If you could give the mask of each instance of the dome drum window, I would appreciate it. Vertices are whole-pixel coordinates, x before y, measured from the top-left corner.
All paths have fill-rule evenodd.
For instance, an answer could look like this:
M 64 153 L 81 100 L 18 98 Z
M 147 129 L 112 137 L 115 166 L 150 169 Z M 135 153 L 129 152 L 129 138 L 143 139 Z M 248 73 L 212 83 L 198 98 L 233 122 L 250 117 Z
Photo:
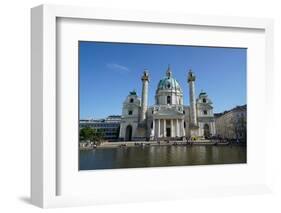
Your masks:
M 171 104 L 171 96 L 167 96 L 167 104 Z

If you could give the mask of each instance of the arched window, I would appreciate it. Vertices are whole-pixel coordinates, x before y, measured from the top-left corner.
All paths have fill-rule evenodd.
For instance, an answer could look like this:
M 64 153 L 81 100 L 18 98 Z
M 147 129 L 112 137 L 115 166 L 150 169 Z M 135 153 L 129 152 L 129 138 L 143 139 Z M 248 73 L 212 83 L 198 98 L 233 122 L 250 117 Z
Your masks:
M 207 110 L 203 110 L 203 114 L 206 115 L 207 115 Z
M 131 111 L 130 109 L 128 112 L 128 115 L 132 115 L 133 113 L 132 109 Z
M 130 103 L 133 103 L 134 101 L 134 99 L 132 97 L 130 100 Z
M 153 122 L 151 122 L 151 129 L 153 129 Z
M 184 121 L 184 128 L 186 128 L 186 123 Z
M 202 103 L 206 103 L 206 99 L 204 97 L 202 101 L 204 102 Z
M 171 104 L 171 96 L 167 96 L 167 104 Z

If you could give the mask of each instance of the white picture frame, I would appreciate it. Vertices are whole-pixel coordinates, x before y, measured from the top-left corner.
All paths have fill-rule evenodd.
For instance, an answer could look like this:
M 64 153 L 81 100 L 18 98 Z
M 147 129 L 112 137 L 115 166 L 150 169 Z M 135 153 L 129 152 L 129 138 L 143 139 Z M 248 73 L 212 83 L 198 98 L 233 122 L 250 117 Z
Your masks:
M 260 108 L 264 110 L 263 121 L 266 127 L 267 140 L 270 140 L 270 128 L 267 127 L 270 120 L 270 111 L 273 101 L 270 92 L 273 87 L 273 21 L 269 19 L 243 18 L 237 17 L 223 17 L 196 15 L 165 13 L 156 13 L 144 11 L 128 11 L 107 9 L 66 6 L 43 5 L 31 9 L 31 33 L 32 79 L 31 128 L 31 137 L 32 141 L 31 146 L 31 199 L 32 203 L 43 208 L 52 207 L 99 204 L 97 203 L 135 202 L 146 200 L 156 200 L 186 198 L 190 197 L 205 196 L 262 193 L 270 191 L 270 181 L 271 175 L 269 161 L 266 161 L 264 166 L 260 168 L 255 168 L 257 172 L 265 173 L 265 177 L 259 179 L 251 184 L 247 181 L 230 185 L 226 182 L 221 184 L 206 186 L 194 182 L 192 187 L 183 185 L 180 187 L 169 184 L 168 187 L 162 190 L 160 184 L 151 191 L 150 195 L 131 191 L 122 190 L 117 193 L 107 194 L 103 194 L 97 190 L 97 194 L 91 196 L 81 193 L 79 195 L 71 194 L 66 195 L 62 194 L 58 195 L 59 175 L 61 168 L 58 164 L 59 154 L 57 145 L 58 131 L 57 133 L 58 100 L 57 89 L 60 83 L 57 77 L 57 22 L 59 18 L 70 19 L 112 21 L 139 23 L 152 23 L 156 25 L 179 26 L 197 26 L 201 27 L 226 29 L 231 32 L 231 30 L 255 30 L 262 31 L 264 36 L 262 39 L 265 43 L 264 54 L 264 63 L 265 67 L 261 68 L 261 75 L 265 75 L 264 81 L 265 87 L 260 89 L 266 103 Z M 185 166 L 181 168 L 173 168 L 168 170 L 150 169 L 144 173 L 138 169 L 137 174 L 146 176 L 148 172 L 158 176 L 161 171 L 173 177 L 187 169 Z M 134 170 L 113 171 L 121 175 L 134 175 Z M 109 175 L 110 171 L 103 173 L 99 173 L 102 186 L 102 177 Z M 205 169 L 212 173 L 213 168 L 206 168 Z M 247 78 L 255 80 L 252 74 Z M 269 153 L 261 150 L 267 157 Z M 244 166 L 243 171 L 249 169 Z M 169 194 L 178 194 L 175 196 L 170 196 Z M 253 94 L 253 91 L 249 91 L 248 94 Z M 118 194 L 123 192 L 123 197 Z M 265 105 L 269 110 L 265 110 Z M 264 146 L 268 146 L 267 142 Z

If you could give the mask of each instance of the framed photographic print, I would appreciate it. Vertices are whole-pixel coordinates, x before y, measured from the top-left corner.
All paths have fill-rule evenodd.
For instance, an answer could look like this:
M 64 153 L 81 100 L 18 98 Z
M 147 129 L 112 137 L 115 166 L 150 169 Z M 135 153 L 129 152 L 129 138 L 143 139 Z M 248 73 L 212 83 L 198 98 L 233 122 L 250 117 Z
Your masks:
M 79 140 L 79 170 L 169 166 L 223 164 L 232 163 L 246 163 L 247 108 L 246 103 L 246 48 L 203 47 L 178 45 L 167 45 L 105 42 L 79 41 Z M 197 83 L 203 88 L 197 96 L 196 92 Z M 138 71 L 144 65 L 153 68 Z M 169 61 L 170 65 L 162 65 L 163 61 Z M 184 68 L 190 65 L 194 70 Z M 172 68 L 171 64 L 175 64 Z
M 273 27 L 272 20 L 263 19 L 152 13 L 143 11 L 118 11 L 89 8 L 44 5 L 32 9 L 32 163 L 32 187 L 31 191 L 32 203 L 42 207 L 85 205 L 102 203 L 135 202 L 146 200 L 162 200 L 203 196 L 262 193 L 270 191 L 270 173 L 266 149 L 270 136 L 270 110 L 273 101 L 270 94 L 272 71 L 272 33 Z

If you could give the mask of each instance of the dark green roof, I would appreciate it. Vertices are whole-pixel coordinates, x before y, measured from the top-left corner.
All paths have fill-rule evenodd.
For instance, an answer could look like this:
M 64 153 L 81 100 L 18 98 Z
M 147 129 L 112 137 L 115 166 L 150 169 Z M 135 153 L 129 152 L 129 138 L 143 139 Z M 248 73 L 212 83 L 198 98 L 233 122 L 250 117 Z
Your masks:
M 132 92 L 131 90 L 130 95 L 137 95 L 135 90 L 133 91 Z
M 207 93 L 202 90 L 201 91 L 199 95 L 199 97 L 206 97 L 207 95 Z

